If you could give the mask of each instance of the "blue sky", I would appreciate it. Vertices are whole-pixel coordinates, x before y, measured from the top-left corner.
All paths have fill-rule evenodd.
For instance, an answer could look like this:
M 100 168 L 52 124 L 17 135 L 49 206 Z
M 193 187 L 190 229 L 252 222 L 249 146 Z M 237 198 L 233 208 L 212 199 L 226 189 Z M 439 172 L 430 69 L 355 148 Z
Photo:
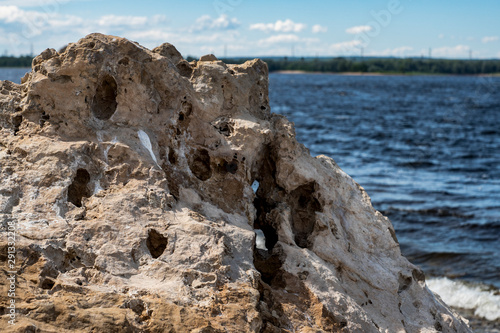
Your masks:
M 290 0 L 286 1 L 242 0 L 143 1 L 51 0 L 0 0 L 0 54 L 29 54 L 32 46 L 35 54 L 47 48 L 59 48 L 92 32 L 98 32 L 121 36 L 134 40 L 149 48 L 153 48 L 166 41 L 174 44 L 183 55 L 200 56 L 211 52 L 218 56 L 266 56 L 275 55 L 316 56 L 365 55 L 390 56 L 428 56 L 430 48 L 433 57 L 456 58 L 468 58 L 471 53 L 474 58 L 500 58 L 500 1 L 494 0 L 471 1 L 467 0 L 334 0 L 326 1 L 312 0 L 304 1 Z

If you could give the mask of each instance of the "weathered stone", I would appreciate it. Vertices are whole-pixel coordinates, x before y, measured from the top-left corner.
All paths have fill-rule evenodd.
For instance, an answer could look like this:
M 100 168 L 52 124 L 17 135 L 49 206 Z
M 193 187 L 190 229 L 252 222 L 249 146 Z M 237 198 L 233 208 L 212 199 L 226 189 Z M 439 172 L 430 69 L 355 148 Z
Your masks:
M 200 57 L 199 61 L 218 61 L 218 60 L 215 55 L 211 54 L 206 54 L 208 55 L 205 55 L 201 57 Z
M 169 43 L 150 51 L 123 38 L 92 34 L 65 48 L 61 53 L 49 49 L 34 59 L 32 72 L 19 85 L 0 81 L 0 211 L 2 236 L 0 244 L 1 331 L 72 332 L 380 332 L 468 332 L 467 324 L 426 288 L 423 273 L 402 256 L 390 221 L 372 208 L 367 193 L 327 156 L 311 157 L 308 150 L 295 139 L 293 124 L 280 115 L 269 113 L 267 65 L 258 59 L 234 66 L 209 57 L 188 64 Z M 8 325 L 7 230 L 16 224 L 17 325 Z M 254 229 L 261 229 L 266 237 L 257 249 Z

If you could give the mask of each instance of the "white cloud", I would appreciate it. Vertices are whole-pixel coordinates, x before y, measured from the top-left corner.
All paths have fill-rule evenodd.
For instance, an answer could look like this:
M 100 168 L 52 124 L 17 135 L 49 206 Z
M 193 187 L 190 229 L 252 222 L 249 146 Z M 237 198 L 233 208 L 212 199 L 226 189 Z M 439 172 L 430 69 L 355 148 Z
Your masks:
M 438 35 L 439 40 L 440 39 L 444 39 L 445 37 L 446 36 L 442 33 Z
M 432 50 L 432 55 L 433 57 L 454 58 L 464 58 L 469 56 L 469 53 L 470 47 L 466 45 L 457 45 L 453 47 L 452 47 L 445 46 L 445 47 L 436 48 Z
M 13 23 L 18 22 L 23 23 L 30 20 L 40 18 L 44 14 L 33 11 L 25 11 L 21 9 L 16 6 L 0 6 L 0 21 L 4 21 L 6 23 Z
M 227 15 L 223 14 L 217 18 L 213 19 L 208 15 L 203 15 L 197 19 L 195 25 L 192 30 L 195 31 L 218 30 L 233 30 L 239 27 L 240 25 L 239 21 L 235 18 L 229 18 Z
M 76 16 L 70 15 L 61 15 L 56 12 L 51 12 L 26 11 L 16 6 L 0 6 L 0 22 L 3 22 L 7 24 L 21 24 L 21 29 L 17 29 L 16 33 L 20 34 L 25 38 L 31 38 L 42 34 L 46 30 L 53 28 L 61 29 L 61 28 L 78 26 L 84 22 L 84 20 Z
M 348 41 L 337 43 L 330 45 L 330 50 L 338 54 L 345 54 L 349 53 L 358 52 L 360 47 L 362 43 L 360 40 L 351 40 L 353 41 Z
M 317 25 L 312 26 L 312 32 L 315 33 L 326 33 L 328 30 L 328 28 L 320 25 L 319 24 L 315 24 Z
M 497 36 L 486 36 L 481 39 L 482 43 L 486 43 L 498 41 L 500 38 Z
M 364 32 L 368 32 L 373 30 L 373 28 L 371 26 L 367 25 L 360 25 L 362 26 L 357 26 L 351 27 L 345 30 L 346 33 L 351 34 L 360 34 Z
M 79 37 L 86 34 L 97 31 L 104 33 L 116 33 L 123 34 L 123 30 L 128 27 L 136 29 L 142 26 L 154 26 L 166 20 L 165 15 L 155 15 L 151 17 L 139 16 L 126 16 L 106 15 L 94 20 L 85 20 L 78 16 L 62 14 L 56 10 L 25 10 L 15 6 L 0 6 L 0 23 L 3 23 L 5 28 L 21 37 L 29 39 L 49 31 L 54 36 L 65 34 L 71 32 Z
M 258 23 L 250 25 L 250 30 L 259 30 L 267 32 L 293 32 L 298 33 L 305 29 L 308 25 L 301 23 L 296 23 L 289 19 L 287 19 L 284 21 L 279 20 L 274 23 Z
M 140 26 L 145 25 L 148 21 L 148 17 L 142 16 L 123 16 L 109 15 L 105 15 L 100 18 L 97 22 L 99 26 Z

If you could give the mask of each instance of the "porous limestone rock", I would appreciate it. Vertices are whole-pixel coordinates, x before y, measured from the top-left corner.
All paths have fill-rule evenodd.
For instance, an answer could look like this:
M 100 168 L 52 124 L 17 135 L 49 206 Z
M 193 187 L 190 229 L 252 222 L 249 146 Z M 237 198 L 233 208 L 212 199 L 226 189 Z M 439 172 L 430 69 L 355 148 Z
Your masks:
M 0 331 L 27 332 L 469 332 L 468 325 L 427 288 L 423 272 L 403 258 L 391 222 L 372 208 L 368 194 L 327 156 L 311 157 L 308 150 L 295 139 L 293 124 L 284 117 L 270 112 L 268 93 L 268 72 L 266 64 L 258 59 L 239 65 L 226 64 L 209 55 L 199 61 L 187 62 L 171 44 L 164 44 L 151 51 L 124 38 L 93 34 L 67 46 L 61 53 L 48 49 L 34 59 L 32 70 L 19 85 L 0 81 L 0 214 L 1 220 L 0 269 Z M 16 325 L 9 325 L 8 241 L 7 230 L 16 225 Z M 255 228 L 262 230 L 266 241 L 257 248 Z

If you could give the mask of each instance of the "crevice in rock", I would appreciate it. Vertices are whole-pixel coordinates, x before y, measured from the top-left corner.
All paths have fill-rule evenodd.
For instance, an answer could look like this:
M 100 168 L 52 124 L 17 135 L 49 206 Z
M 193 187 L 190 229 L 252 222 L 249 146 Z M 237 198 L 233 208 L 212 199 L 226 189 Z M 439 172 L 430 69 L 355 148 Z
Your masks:
M 232 134 L 234 130 L 233 125 L 230 120 L 226 118 L 222 118 L 212 123 L 212 124 L 217 131 L 222 135 L 228 137 Z
M 270 254 L 278 241 L 278 235 L 276 229 L 272 226 L 267 217 L 271 210 L 275 208 L 275 204 L 267 202 L 266 199 L 261 197 L 257 195 L 254 201 L 254 205 L 257 211 L 257 217 L 254 223 L 254 228 L 262 230 L 266 239 L 265 244 Z
M 226 173 L 227 172 L 233 174 L 234 174 L 237 172 L 238 168 L 238 164 L 237 160 L 234 160 L 230 162 L 224 161 L 223 167 Z
M 179 114 L 179 121 L 184 121 L 192 112 L 192 104 L 186 101 L 183 101 L 182 104 L 181 108 L 182 110 Z
M 72 76 L 66 75 L 62 75 L 54 77 L 51 77 L 49 74 L 49 78 L 50 78 L 52 82 L 56 82 L 61 84 L 65 84 L 70 82 L 74 82 L 73 81 L 71 77 Z
M 398 281 L 399 283 L 398 293 L 400 293 L 408 289 L 412 283 L 413 282 L 412 277 L 408 276 L 404 276 L 403 274 L 399 273 Z
M 12 122 L 14 127 L 14 135 L 17 135 L 18 132 L 21 124 L 23 120 L 23 119 L 22 115 L 17 115 L 19 116 L 15 116 L 12 118 Z
M 116 110 L 117 106 L 117 84 L 114 78 L 110 75 L 105 75 L 101 82 L 97 88 L 96 93 L 93 100 L 91 108 L 92 113 L 97 119 L 104 120 L 110 119 Z
M 279 248 L 274 249 L 278 241 L 278 235 L 276 229 L 272 226 L 272 221 L 269 217 L 270 212 L 276 207 L 275 203 L 269 202 L 264 198 L 257 195 L 254 201 L 254 205 L 257 211 L 256 218 L 254 222 L 254 229 L 261 229 L 265 237 L 265 245 L 268 250 L 265 250 L 254 248 L 254 266 L 261 274 L 261 278 L 263 282 L 274 287 L 283 287 L 282 272 L 282 265 L 283 263 L 280 257 L 280 253 Z
M 212 170 L 210 164 L 211 160 L 208 151 L 205 149 L 198 149 L 192 153 L 189 159 L 188 164 L 191 171 L 199 180 L 205 181 L 212 177 Z
M 152 257 L 156 259 L 157 258 L 161 256 L 164 252 L 168 243 L 168 239 L 164 236 L 152 228 L 148 233 L 148 236 L 146 240 L 146 244 L 149 250 Z
M 51 117 L 44 112 L 46 111 L 43 111 L 40 118 L 39 123 L 42 128 L 45 124 L 45 122 L 47 122 L 50 118 Z
M 277 184 L 275 178 L 276 168 L 274 158 L 271 147 L 267 146 L 265 149 L 264 154 L 267 158 L 263 160 L 258 171 L 258 175 L 255 180 L 259 184 L 255 193 L 254 206 L 256 210 L 256 217 L 254 221 L 254 229 L 260 229 L 264 234 L 266 240 L 265 245 L 268 250 L 254 248 L 254 263 L 255 267 L 261 274 L 261 280 L 265 283 L 273 287 L 283 287 L 284 283 L 282 276 L 283 271 L 282 266 L 283 262 L 280 255 L 280 247 L 275 247 L 279 239 L 274 219 L 271 216 L 271 212 L 278 206 L 275 198 L 281 190 Z
M 46 277 L 41 281 L 40 286 L 41 288 L 47 290 L 51 290 L 55 284 L 55 282 L 52 278 Z
M 168 161 L 169 161 L 171 165 L 175 165 L 177 160 L 177 157 L 174 149 L 173 148 L 169 148 L 168 155 Z
M 316 219 L 315 213 L 321 211 L 321 206 L 318 200 L 314 196 L 316 182 L 311 182 L 298 187 L 290 193 L 290 199 L 289 203 L 292 209 L 292 229 L 295 236 L 295 243 L 302 248 L 307 248 L 310 244 L 308 237 L 313 232 Z
M 289 273 L 283 271 L 283 281 L 285 281 L 286 289 L 274 287 L 261 282 L 258 287 L 260 298 L 258 309 L 262 317 L 263 325 L 261 332 L 267 332 L 298 331 L 297 326 L 293 327 L 295 321 L 295 326 L 297 321 L 307 323 L 313 329 L 310 331 L 333 332 L 340 332 L 344 328 L 348 326 L 348 322 L 346 318 L 339 314 L 336 315 L 328 310 L 314 294 L 310 292 L 306 285 L 296 277 Z
M 90 175 L 87 170 L 83 169 L 78 169 L 75 177 L 72 183 L 68 188 L 68 201 L 72 203 L 77 207 L 82 207 L 82 200 L 84 197 L 86 198 L 91 196 L 91 192 L 88 185 L 90 181 Z
M 412 276 L 415 281 L 423 283 L 425 282 L 425 275 L 421 268 L 416 267 L 418 268 L 413 269 L 412 272 Z
M 60 269 L 61 273 L 64 273 L 71 270 L 76 268 L 85 267 L 85 266 L 82 262 L 82 258 L 76 253 L 75 249 L 70 249 L 66 252 L 62 254 L 62 258 L 60 262 L 61 262 L 62 266 Z M 52 277 L 57 277 L 57 275 L 52 275 Z M 50 276 L 50 273 L 46 275 Z
M 283 262 L 281 258 L 280 251 L 276 251 L 272 254 L 268 251 L 263 250 L 259 249 L 254 249 L 254 265 L 256 269 L 260 272 L 261 276 L 261 280 L 274 288 L 285 288 L 285 283 L 282 277 L 283 272 L 282 268 Z
M 129 64 L 129 58 L 127 57 L 125 57 L 120 60 L 118 62 L 119 65 L 128 66 Z

